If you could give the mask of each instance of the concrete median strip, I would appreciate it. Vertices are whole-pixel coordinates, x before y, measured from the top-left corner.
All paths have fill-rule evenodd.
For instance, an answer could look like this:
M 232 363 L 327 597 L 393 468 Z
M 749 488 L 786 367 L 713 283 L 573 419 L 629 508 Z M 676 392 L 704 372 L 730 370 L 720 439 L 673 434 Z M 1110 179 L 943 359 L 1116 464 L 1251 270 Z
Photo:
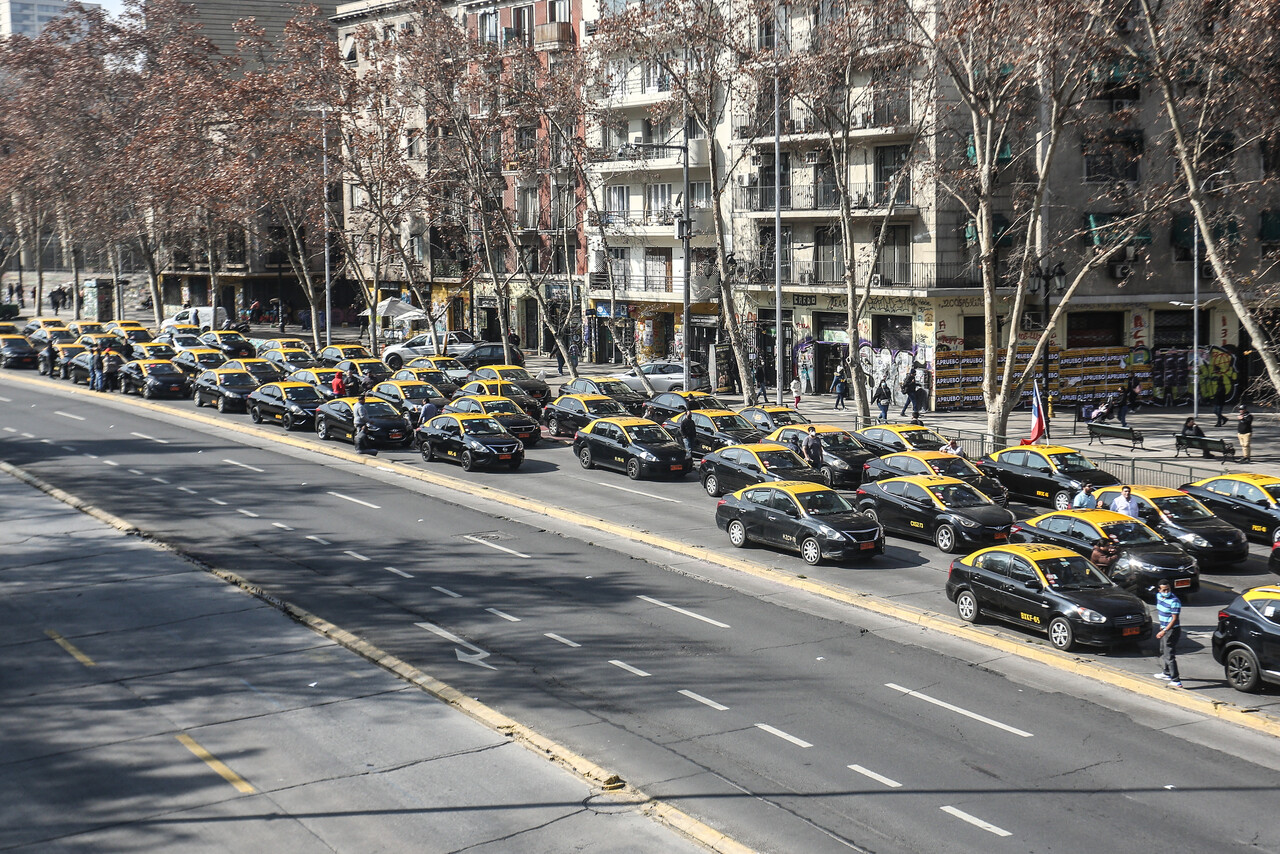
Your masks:
M 1191 693 L 1170 691 L 1164 686 L 1111 666 L 1043 647 L 1031 641 L 979 628 L 936 612 L 902 605 L 883 598 L 812 579 L 785 570 L 726 555 L 660 535 L 444 475 L 404 468 L 394 470 L 398 475 L 590 529 L 726 568 L 988 647 L 1210 717 L 1214 717 L 1280 738 L 1280 719 L 1263 712 L 1250 710 L 1235 704 L 1198 697 Z M 336 447 L 319 444 L 288 435 L 223 420 L 197 412 L 179 412 L 142 399 L 130 400 L 130 404 L 170 415 L 179 414 L 186 419 L 386 471 L 385 463 Z M 60 499 L 120 529 L 136 533 L 138 529 L 55 488 L 33 482 L 39 480 L 25 473 L 15 475 Z M 3 379 L 38 387 L 47 387 L 100 399 L 96 393 L 34 377 L 6 375 Z M 2 463 L 5 471 L 19 471 Z

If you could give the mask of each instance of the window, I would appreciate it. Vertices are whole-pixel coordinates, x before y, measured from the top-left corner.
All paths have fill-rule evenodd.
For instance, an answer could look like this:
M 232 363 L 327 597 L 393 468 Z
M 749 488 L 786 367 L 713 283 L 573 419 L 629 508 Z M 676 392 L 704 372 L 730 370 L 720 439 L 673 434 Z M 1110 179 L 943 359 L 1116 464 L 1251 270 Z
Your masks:
M 776 43 L 776 22 L 771 19 L 764 18 L 759 21 L 758 28 L 757 49 L 764 51 L 774 50 Z
M 911 352 L 913 340 L 912 333 L 912 318 L 908 316 L 886 315 L 872 315 L 872 330 L 873 346 L 898 351 Z
M 1124 345 L 1124 331 L 1125 311 L 1113 312 L 1069 312 L 1067 320 L 1067 336 L 1066 345 L 1067 349 L 1098 347 L 1115 347 Z
M 539 257 L 538 246 L 534 244 L 521 244 L 518 248 L 518 254 L 521 267 L 523 272 L 529 274 L 537 273 L 539 270 Z
M 890 203 L 890 194 L 892 190 L 892 205 L 911 205 L 910 169 L 909 167 L 910 145 L 878 146 L 875 151 L 875 200 L 882 205 Z M 895 191 L 894 180 L 898 181 Z
M 609 265 L 615 286 L 626 288 L 629 279 L 630 265 L 630 254 L 629 247 L 609 247 Z
M 518 151 L 522 153 L 530 153 L 536 150 L 537 144 L 537 127 L 519 127 L 516 132 L 516 146 Z
M 968 350 L 981 349 L 985 347 L 986 337 L 985 316 L 981 315 L 963 316 L 963 349 Z
M 422 156 L 422 138 L 420 129 L 411 129 L 406 130 L 406 141 L 405 148 L 406 156 L 413 159 L 418 158 Z
M 1091 183 L 1138 182 L 1140 162 L 1144 151 L 1144 142 L 1141 132 L 1086 137 L 1083 147 L 1084 181 Z
M 611 219 L 616 219 L 621 222 L 625 222 L 629 215 L 630 186 L 625 185 L 615 185 L 606 188 L 606 208 L 608 215 Z
M 1193 343 L 1193 331 L 1192 310 L 1158 310 L 1154 312 L 1152 339 L 1152 349 L 1175 348 L 1190 348 Z M 1200 320 L 1200 342 L 1202 346 L 1209 341 L 1209 312 L 1202 310 Z
M 880 285 L 884 287 L 911 283 L 911 259 L 910 228 L 904 225 L 892 225 L 888 227 L 884 244 L 881 248 L 877 271 L 880 278 Z
M 670 217 L 672 197 L 671 184 L 651 184 L 645 186 L 645 211 L 646 217 L 652 220 L 662 218 L 663 216 Z
M 477 28 L 479 41 L 483 44 L 497 44 L 499 39 L 498 30 L 499 21 L 497 12 L 482 12 L 477 17 Z
M 570 0 L 549 0 L 548 5 L 548 22 L 571 22 Z
M 532 45 L 534 22 L 533 5 L 516 6 L 512 10 L 512 27 L 507 40 L 508 44 L 515 43 L 526 47 Z
M 689 203 L 690 209 L 709 209 L 711 206 L 711 182 L 692 182 L 689 186 L 690 194 Z
M 843 281 L 845 270 L 842 232 L 840 226 L 817 226 L 814 230 L 814 281 L 823 282 L 836 282 Z

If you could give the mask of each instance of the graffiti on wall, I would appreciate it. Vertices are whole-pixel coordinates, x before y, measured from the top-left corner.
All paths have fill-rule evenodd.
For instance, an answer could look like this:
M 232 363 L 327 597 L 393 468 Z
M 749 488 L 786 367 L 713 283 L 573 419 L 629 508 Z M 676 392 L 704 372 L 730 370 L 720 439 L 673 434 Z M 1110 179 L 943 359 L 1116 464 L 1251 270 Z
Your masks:
M 1221 391 L 1223 403 L 1232 403 L 1240 398 L 1240 375 L 1237 350 L 1235 346 L 1202 346 L 1196 358 L 1190 349 L 1163 349 L 1153 353 L 1145 348 L 1133 348 L 1133 364 L 1150 363 L 1153 391 L 1152 396 L 1154 404 L 1164 406 L 1180 406 L 1190 402 L 1192 394 L 1192 370 L 1198 371 L 1201 402 L 1213 402 Z
M 895 407 L 906 403 L 906 397 L 900 389 L 902 383 L 913 371 L 919 385 L 924 389 L 932 388 L 931 363 L 921 363 L 918 358 L 921 354 L 916 345 L 909 349 L 875 348 L 865 338 L 859 345 L 858 356 L 867 380 L 867 393 L 870 398 L 881 379 L 886 382 L 892 393 Z

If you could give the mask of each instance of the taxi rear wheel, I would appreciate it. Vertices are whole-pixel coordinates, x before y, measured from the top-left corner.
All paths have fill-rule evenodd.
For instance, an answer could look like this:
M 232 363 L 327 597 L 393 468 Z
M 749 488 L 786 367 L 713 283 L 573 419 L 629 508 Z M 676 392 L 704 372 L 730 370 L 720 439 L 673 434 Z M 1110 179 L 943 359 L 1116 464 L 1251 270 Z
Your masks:
M 878 513 L 874 507 L 864 507 L 861 512 L 869 519 L 874 522 L 879 522 Z
M 547 425 L 549 431 L 553 437 L 558 437 L 562 435 L 561 424 L 557 416 L 551 416 L 548 420 Z
M 938 527 L 934 535 L 935 544 L 939 550 L 945 553 L 952 553 L 956 550 L 957 539 L 955 530 L 950 524 L 943 524 Z
M 713 473 L 708 473 L 703 480 L 703 488 L 709 496 L 714 498 L 722 495 L 719 485 L 717 476 Z
M 226 400 L 225 396 L 220 396 L 217 398 L 216 407 L 217 411 L 224 414 L 227 410 Z
M 1243 647 L 1237 647 L 1228 651 L 1224 663 L 1224 674 L 1229 684 L 1235 689 L 1242 692 L 1253 692 L 1257 690 L 1261 681 L 1258 660 L 1251 650 Z
M 641 476 L 641 468 L 638 460 L 630 459 L 626 465 L 626 475 L 632 480 L 639 480 Z
M 1071 505 L 1071 494 L 1066 491 L 1060 491 L 1054 494 L 1053 501 L 1053 505 L 1057 511 L 1065 511 L 1070 509 Z
M 589 447 L 583 447 L 579 456 L 580 463 L 583 469 L 590 469 L 594 468 L 594 464 L 591 451 Z
M 978 622 L 980 614 L 980 608 L 975 595 L 970 590 L 963 590 L 957 595 L 956 600 L 957 612 L 960 618 L 967 622 L 974 623 Z
M 736 519 L 731 521 L 728 526 L 728 534 L 731 545 L 738 548 L 742 548 L 746 546 L 747 542 L 747 535 L 745 527 L 741 521 Z
M 1065 618 L 1057 617 L 1049 623 L 1048 632 L 1050 643 L 1056 648 L 1063 651 L 1069 651 L 1074 645 L 1074 632 L 1069 622 Z
M 322 441 L 327 441 L 330 437 L 327 420 L 322 417 L 317 419 L 316 428 L 317 437 Z
M 473 470 L 475 466 L 474 458 L 470 451 L 464 451 L 461 458 L 461 466 L 463 470 L 469 472 Z
M 805 563 L 811 566 L 819 564 L 822 558 L 821 547 L 817 540 L 813 537 L 809 537 L 802 541 L 800 548 L 800 554 Z
M 260 409 L 256 406 L 250 407 L 250 416 L 253 423 L 258 424 L 262 423 L 263 418 Z

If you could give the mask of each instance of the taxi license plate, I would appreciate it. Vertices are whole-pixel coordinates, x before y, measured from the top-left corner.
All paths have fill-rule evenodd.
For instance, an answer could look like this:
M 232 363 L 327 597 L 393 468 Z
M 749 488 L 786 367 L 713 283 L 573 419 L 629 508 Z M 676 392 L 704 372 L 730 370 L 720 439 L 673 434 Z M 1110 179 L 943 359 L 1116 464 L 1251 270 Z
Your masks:
M 1174 584 L 1174 588 L 1182 588 L 1191 586 L 1191 579 L 1175 579 Z
M 864 542 L 860 544 L 860 550 L 867 550 L 875 548 L 875 542 Z
M 501 460 L 508 460 L 512 458 L 512 454 L 499 454 L 498 457 Z
M 170 388 L 171 391 L 178 391 L 180 390 L 180 386 L 176 385 L 171 385 Z
M 392 432 L 388 435 L 390 439 L 397 439 L 402 438 L 403 434 L 399 432 Z
M 1007 539 L 1007 534 L 1003 532 L 998 532 L 994 535 L 994 539 L 998 540 L 1002 540 Z
M 670 468 L 671 471 L 679 471 L 683 470 L 683 465 L 671 465 Z
M 1140 627 L 1127 627 L 1122 629 L 1122 636 L 1135 636 L 1140 634 Z
M 531 435 L 527 432 L 523 432 L 515 434 L 517 437 L 522 439 L 527 438 Z

